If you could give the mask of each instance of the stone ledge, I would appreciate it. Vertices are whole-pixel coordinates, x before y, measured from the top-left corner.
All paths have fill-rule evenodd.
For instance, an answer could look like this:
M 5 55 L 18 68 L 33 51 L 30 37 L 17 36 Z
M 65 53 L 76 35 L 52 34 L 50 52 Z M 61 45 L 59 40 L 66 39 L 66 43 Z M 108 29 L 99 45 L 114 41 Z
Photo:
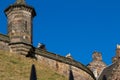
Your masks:
M 10 41 L 8 36 L 0 33 L 0 41 L 8 42 L 9 44 Z

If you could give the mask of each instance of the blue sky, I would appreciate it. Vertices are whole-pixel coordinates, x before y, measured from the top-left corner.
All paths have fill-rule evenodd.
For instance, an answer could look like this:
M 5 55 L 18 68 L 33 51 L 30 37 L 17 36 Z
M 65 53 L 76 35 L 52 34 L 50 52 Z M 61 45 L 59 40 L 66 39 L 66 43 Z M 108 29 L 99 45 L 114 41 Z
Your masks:
M 102 53 L 104 62 L 108 64 L 111 64 L 111 59 L 115 54 L 116 44 L 120 44 L 120 1 L 118 0 L 26 0 L 26 3 L 34 7 L 36 11 L 37 15 L 34 19 L 33 24 L 33 35 L 34 47 L 35 45 L 36 47 L 39 42 L 45 44 L 48 51 L 56 53 L 61 55 L 64 56 L 68 53 L 71 53 L 74 59 L 84 64 L 88 64 L 92 59 L 92 54 L 95 50 Z M 15 2 L 15 0 L 0 0 L 0 23 L 1 27 L 0 32 L 6 34 L 7 32 L 7 21 L 6 17 L 4 13 L 4 9 L 8 7 L 11 4 Z

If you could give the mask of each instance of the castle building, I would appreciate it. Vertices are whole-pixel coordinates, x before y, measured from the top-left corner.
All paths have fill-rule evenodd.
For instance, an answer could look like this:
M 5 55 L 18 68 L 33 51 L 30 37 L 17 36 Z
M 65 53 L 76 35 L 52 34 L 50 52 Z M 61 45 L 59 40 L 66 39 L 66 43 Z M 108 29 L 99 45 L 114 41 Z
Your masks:
M 107 68 L 107 65 L 102 61 L 102 57 L 101 53 L 97 52 L 94 52 L 92 56 L 93 60 L 90 64 L 89 62 L 88 68 L 92 71 L 96 78 L 98 78 L 101 73 L 106 66 Z
M 33 18 L 36 14 L 34 8 L 31 7 L 26 4 L 24 0 L 17 0 L 14 4 L 8 7 L 5 11 L 8 21 L 8 34 L 10 41 L 9 46 L 11 51 L 14 52 L 20 53 L 23 54 L 27 54 L 27 51 L 28 53 L 30 49 L 31 51 L 32 45 L 32 20 Z
M 116 54 L 116 55 L 117 56 L 113 57 L 112 61 L 113 59 L 113 63 L 109 66 L 108 66 L 105 68 L 104 69 L 100 75 L 98 80 L 120 80 L 120 45 L 117 45 Z
M 116 54 L 116 55 L 113 59 L 113 64 L 109 66 L 108 66 L 102 61 L 102 57 L 101 53 L 97 52 L 94 52 L 92 58 L 93 56 L 93 61 L 91 62 L 86 66 L 81 63 L 76 61 L 72 58 L 70 54 L 69 53 L 66 57 L 55 54 L 50 52 L 45 49 L 45 45 L 39 44 L 39 46 L 37 48 L 32 45 L 33 42 L 32 41 L 33 34 L 32 33 L 33 28 L 32 23 L 33 25 L 32 21 L 33 19 L 36 15 L 35 9 L 27 4 L 26 4 L 25 0 L 16 0 L 16 2 L 8 7 L 9 8 L 6 8 L 4 12 L 5 12 L 7 18 L 8 30 L 8 34 L 0 34 L 0 50 L 3 50 L 8 51 L 12 53 L 20 54 L 27 57 L 31 57 L 36 59 L 42 64 L 44 64 L 50 67 L 55 69 L 55 71 L 69 78 L 72 78 L 68 80 L 120 80 L 120 45 L 117 45 Z

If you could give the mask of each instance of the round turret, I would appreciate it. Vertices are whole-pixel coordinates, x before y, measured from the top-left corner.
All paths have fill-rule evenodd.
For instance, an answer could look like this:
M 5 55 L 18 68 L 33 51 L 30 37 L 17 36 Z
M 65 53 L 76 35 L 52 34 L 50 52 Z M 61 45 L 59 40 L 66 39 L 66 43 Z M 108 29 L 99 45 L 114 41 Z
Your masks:
M 5 11 L 5 13 L 8 19 L 8 35 L 10 39 L 10 48 L 12 52 L 15 52 L 24 54 L 25 51 L 25 54 L 29 52 L 30 47 L 32 44 L 32 33 L 33 35 L 32 30 L 33 30 L 32 25 L 32 21 L 34 17 L 36 14 L 34 8 L 31 8 L 33 7 L 27 5 L 24 0 L 17 0 L 14 4 L 10 5 Z

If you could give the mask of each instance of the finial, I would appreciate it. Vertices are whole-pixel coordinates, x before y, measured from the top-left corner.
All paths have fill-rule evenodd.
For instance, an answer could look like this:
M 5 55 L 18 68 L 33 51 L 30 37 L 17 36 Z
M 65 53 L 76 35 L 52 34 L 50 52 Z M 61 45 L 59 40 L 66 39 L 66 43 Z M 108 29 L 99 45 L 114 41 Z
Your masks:
M 66 58 L 68 58 L 72 59 L 71 53 L 68 53 L 66 56 Z
M 71 53 L 69 53 L 65 56 L 67 57 L 71 57 Z
M 25 0 L 16 0 L 16 3 L 14 4 L 25 4 Z
M 46 49 L 44 44 L 40 43 L 39 42 L 37 48 L 42 49 Z
M 37 48 L 39 48 L 43 45 L 40 43 L 39 43 L 38 44 Z
M 120 49 L 120 45 L 118 43 L 117 45 L 117 49 Z

